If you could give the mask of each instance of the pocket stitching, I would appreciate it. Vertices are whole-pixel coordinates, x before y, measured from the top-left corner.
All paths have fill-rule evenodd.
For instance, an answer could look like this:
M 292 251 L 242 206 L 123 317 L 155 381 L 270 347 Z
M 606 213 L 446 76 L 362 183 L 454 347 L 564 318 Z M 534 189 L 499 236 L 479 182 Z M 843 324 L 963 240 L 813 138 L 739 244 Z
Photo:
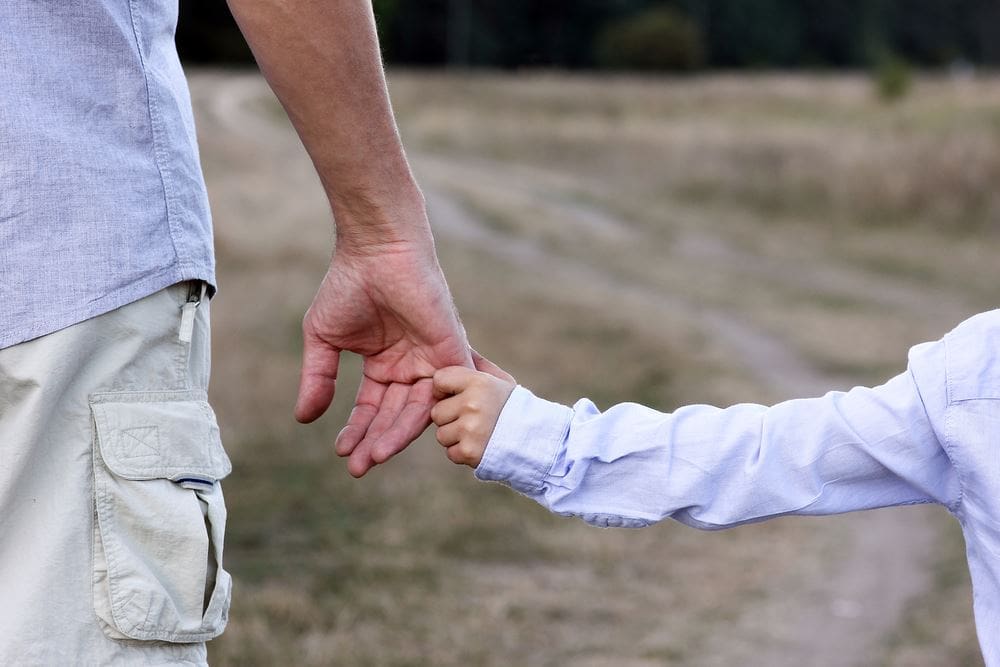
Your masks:
M 203 392 L 176 392 L 119 393 L 94 395 L 98 400 L 91 400 L 91 408 L 96 424 L 96 439 L 103 463 L 116 477 L 136 481 L 144 479 L 175 479 L 178 475 L 178 469 L 191 473 L 208 477 L 216 481 L 223 479 L 231 472 L 231 465 L 222 447 L 217 422 Z M 196 408 L 202 419 L 195 424 L 199 429 L 197 441 L 209 443 L 204 451 L 197 454 L 206 454 L 203 464 L 175 462 L 171 465 L 150 465 L 140 466 L 144 474 L 134 473 L 135 468 L 126 463 L 115 449 L 112 434 L 118 435 L 124 429 L 112 427 L 104 408 L 109 404 L 133 405 L 131 404 L 157 403 L 166 404 L 189 403 Z
M 204 397 L 204 392 L 194 391 L 173 392 L 118 392 L 92 395 L 90 403 L 95 421 L 93 455 L 95 491 L 95 519 L 107 570 L 105 575 L 110 613 L 116 630 L 133 639 L 162 640 L 177 642 L 205 641 L 222 633 L 228 619 L 228 600 L 221 600 L 217 619 L 208 617 L 209 605 L 204 606 L 198 631 L 183 632 L 148 629 L 152 607 L 147 607 L 145 618 L 140 622 L 126 622 L 125 610 L 138 594 L 134 591 L 124 591 L 113 573 L 122 571 L 121 542 L 110 537 L 117 515 L 110 483 L 100 480 L 99 475 L 104 474 L 110 479 L 118 478 L 131 483 L 142 483 L 158 480 L 171 481 L 161 473 L 166 473 L 166 466 L 156 466 L 157 476 L 150 479 L 133 480 L 119 474 L 108 465 L 103 452 L 104 439 L 110 437 L 111 428 L 103 411 L 94 409 L 95 405 L 112 402 L 131 403 L 160 402 L 182 403 L 193 402 L 205 420 L 207 428 L 197 436 L 218 438 L 217 427 L 213 427 L 214 417 L 206 402 L 195 397 Z M 216 550 L 216 582 L 210 597 L 210 601 L 221 595 L 228 598 L 228 573 L 223 569 L 221 559 L 222 545 L 216 545 L 209 533 L 209 549 Z M 213 467 L 217 467 L 215 447 L 209 447 L 205 452 Z M 95 567 L 94 574 L 95 589 L 97 584 Z M 95 556 L 96 560 L 97 541 L 95 537 Z

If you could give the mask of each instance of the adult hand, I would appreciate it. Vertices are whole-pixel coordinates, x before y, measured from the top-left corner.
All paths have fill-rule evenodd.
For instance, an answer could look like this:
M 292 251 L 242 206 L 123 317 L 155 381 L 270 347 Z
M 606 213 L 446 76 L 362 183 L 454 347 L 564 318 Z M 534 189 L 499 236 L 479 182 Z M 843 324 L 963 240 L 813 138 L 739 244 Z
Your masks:
M 324 414 L 334 395 L 340 351 L 349 350 L 364 356 L 363 376 L 353 411 L 336 444 L 338 454 L 349 457 L 348 470 L 357 477 L 404 448 L 426 428 L 433 399 L 430 378 L 438 367 L 471 364 L 466 338 L 455 314 L 446 284 L 437 263 L 421 195 L 407 163 L 393 115 L 384 76 L 371 0 L 330 0 L 292 3 L 276 0 L 229 0 L 230 6 L 264 74 L 286 111 L 314 164 L 330 202 L 336 224 L 338 243 L 332 264 L 304 320 L 304 356 L 296 418 L 306 423 Z
M 359 478 L 375 465 L 389 459 L 418 437 L 430 423 L 430 410 L 434 402 L 431 378 L 436 369 L 452 365 L 472 366 L 468 344 L 429 238 L 424 241 L 399 241 L 357 248 L 339 242 L 332 263 L 303 321 L 304 346 L 301 379 L 295 414 L 299 422 L 308 423 L 323 415 L 333 399 L 341 350 L 351 351 L 363 356 L 363 375 L 348 423 L 338 435 L 335 446 L 338 455 L 348 457 L 348 472 Z

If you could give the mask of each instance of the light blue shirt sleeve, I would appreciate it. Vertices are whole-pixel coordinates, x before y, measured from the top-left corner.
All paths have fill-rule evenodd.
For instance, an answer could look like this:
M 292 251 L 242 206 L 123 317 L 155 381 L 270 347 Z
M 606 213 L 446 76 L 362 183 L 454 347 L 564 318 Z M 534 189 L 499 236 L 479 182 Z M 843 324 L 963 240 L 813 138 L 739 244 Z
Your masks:
M 961 494 L 955 469 L 938 439 L 913 376 L 908 371 L 875 388 L 857 388 L 810 399 L 786 401 L 770 407 L 745 403 L 722 409 L 705 405 L 686 406 L 667 414 L 634 404 L 619 404 L 602 413 L 586 398 L 571 408 L 541 399 L 519 386 L 506 403 L 476 474 L 479 479 L 505 483 L 558 514 L 576 516 L 598 526 L 642 527 L 669 517 L 701 529 L 719 529 L 787 514 L 822 515 L 906 504 L 939 503 L 954 510 Z

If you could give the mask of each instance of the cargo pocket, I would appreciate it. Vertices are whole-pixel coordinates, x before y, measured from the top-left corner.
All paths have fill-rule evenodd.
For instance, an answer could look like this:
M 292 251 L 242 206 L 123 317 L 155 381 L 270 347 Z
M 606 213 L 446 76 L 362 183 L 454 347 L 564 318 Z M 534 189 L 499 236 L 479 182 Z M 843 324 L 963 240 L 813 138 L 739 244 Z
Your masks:
M 95 609 L 109 637 L 176 642 L 202 642 L 220 634 L 227 622 L 232 580 L 222 567 L 223 543 L 226 514 L 220 481 L 231 471 L 231 465 L 223 449 L 216 420 L 203 391 L 107 393 L 90 396 L 95 429 L 94 462 L 95 487 L 94 583 Z

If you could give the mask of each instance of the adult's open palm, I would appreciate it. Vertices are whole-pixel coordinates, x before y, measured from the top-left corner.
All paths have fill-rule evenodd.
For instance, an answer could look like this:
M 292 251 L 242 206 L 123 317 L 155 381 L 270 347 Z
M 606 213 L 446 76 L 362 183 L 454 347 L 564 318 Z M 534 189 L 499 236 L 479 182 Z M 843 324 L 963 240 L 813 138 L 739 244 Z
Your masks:
M 358 478 L 377 464 L 386 461 L 418 437 L 430 423 L 430 410 L 434 402 L 431 378 L 436 369 L 451 365 L 471 365 L 468 343 L 453 306 L 450 294 L 432 248 L 405 245 L 361 253 L 338 250 L 303 322 L 304 350 L 296 418 L 306 424 L 324 414 L 334 396 L 341 351 L 352 351 L 363 357 L 362 376 L 353 411 L 336 440 L 336 453 L 348 457 L 348 471 Z

